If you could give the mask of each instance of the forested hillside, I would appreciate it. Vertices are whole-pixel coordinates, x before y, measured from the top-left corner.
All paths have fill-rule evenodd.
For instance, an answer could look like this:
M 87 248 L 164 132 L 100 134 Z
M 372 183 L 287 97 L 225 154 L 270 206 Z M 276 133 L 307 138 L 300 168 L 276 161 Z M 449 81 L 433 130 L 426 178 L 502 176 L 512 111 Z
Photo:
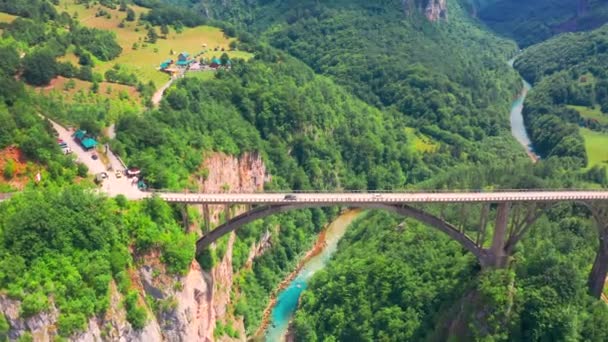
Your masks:
M 552 36 L 560 33 L 593 29 L 608 21 L 608 3 L 604 0 L 536 0 L 532 1 L 524 0 L 468 0 L 471 7 L 471 11 L 490 26 L 494 30 L 506 36 L 513 38 L 523 47 L 544 41 Z
M 404 12 L 400 1 L 390 1 L 385 4 L 377 5 L 361 2 L 338 2 L 287 1 L 261 5 L 247 12 L 248 6 L 237 2 L 229 7 L 258 16 L 251 20 L 252 27 L 264 32 L 272 45 L 288 52 L 305 62 L 317 72 L 328 75 L 370 104 L 384 108 L 395 109 L 407 117 L 416 119 L 419 125 L 437 125 L 440 129 L 456 133 L 470 140 L 480 140 L 487 136 L 495 136 L 505 127 L 504 108 L 517 85 L 515 75 L 510 74 L 503 60 L 514 51 L 514 46 L 506 40 L 501 40 L 486 33 L 467 17 L 457 2 L 448 2 L 451 18 L 448 22 L 430 23 L 421 15 L 415 13 L 408 17 Z M 270 16 L 278 7 L 280 16 Z M 264 29 L 272 24 L 271 29 Z
M 528 48 L 523 55 L 516 60 L 515 66 L 525 78 L 536 84 L 528 99 L 524 112 L 533 141 L 538 152 L 548 156 L 572 157 L 572 161 L 579 166 L 595 168 L 590 171 L 589 177 L 606 184 L 605 172 L 607 156 L 604 149 L 608 140 L 608 76 L 606 72 L 608 52 L 608 25 L 590 32 L 565 34 L 538 45 Z
M 297 341 L 351 341 L 372 340 L 397 341 L 444 340 L 557 341 L 604 341 L 608 336 L 604 327 L 608 320 L 608 312 L 604 303 L 594 301 L 585 294 L 584 284 L 586 272 L 593 258 L 594 248 L 587 243 L 596 237 L 590 222 L 576 215 L 577 210 L 564 206 L 551 212 L 546 220 L 539 223 L 525 242 L 512 270 L 478 273 L 471 256 L 466 254 L 453 242 L 412 221 L 406 220 L 383 213 L 371 213 L 351 227 L 340 245 L 340 251 L 324 271 L 315 276 L 302 298 L 295 320 L 295 335 Z

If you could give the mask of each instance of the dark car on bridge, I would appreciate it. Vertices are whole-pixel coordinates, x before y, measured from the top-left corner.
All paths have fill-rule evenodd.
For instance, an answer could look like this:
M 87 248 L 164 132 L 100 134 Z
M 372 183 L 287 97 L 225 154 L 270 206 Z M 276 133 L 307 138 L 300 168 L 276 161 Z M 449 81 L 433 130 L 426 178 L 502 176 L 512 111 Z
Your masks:
M 293 201 L 295 201 L 297 199 L 295 195 L 293 194 L 287 194 L 289 195 L 285 195 L 284 200 Z

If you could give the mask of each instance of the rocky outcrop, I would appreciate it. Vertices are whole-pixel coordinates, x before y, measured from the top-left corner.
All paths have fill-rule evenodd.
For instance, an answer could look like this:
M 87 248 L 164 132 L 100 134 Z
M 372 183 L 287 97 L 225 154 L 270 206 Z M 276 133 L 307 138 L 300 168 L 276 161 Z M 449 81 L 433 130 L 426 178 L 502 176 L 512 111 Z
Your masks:
M 215 322 L 229 319 L 227 309 L 230 304 L 234 271 L 232 267 L 232 249 L 236 237 L 234 233 L 229 236 L 224 256 L 210 272 L 203 271 L 197 261 L 192 262 L 189 272 L 183 277 L 175 279 L 168 279 L 162 276 L 152 277 L 151 273 L 164 274 L 164 266 L 157 262 L 158 258 L 153 256 L 147 258 L 140 270 L 142 285 L 146 293 L 161 297 L 159 300 L 174 303 L 170 309 L 156 314 L 161 326 L 164 339 L 168 341 L 214 341 Z M 238 158 L 220 153 L 213 153 L 205 158 L 197 179 L 199 191 L 210 192 L 253 192 L 263 190 L 264 182 L 269 180 L 264 163 L 259 155 L 254 153 L 247 153 Z M 226 210 L 223 206 L 199 207 L 202 214 L 207 216 L 211 223 L 219 223 L 220 214 Z M 250 256 L 252 259 L 265 250 L 270 238 L 268 234 L 253 246 Z M 233 321 L 233 326 L 238 330 L 243 341 L 245 337 L 243 321 Z M 235 215 L 245 208 L 231 208 Z M 221 338 L 225 341 L 230 339 L 226 337 Z M 179 284 L 178 289 L 172 283 Z
M 422 12 L 428 20 L 433 21 L 443 20 L 447 19 L 447 0 L 402 0 L 403 9 L 406 14 L 410 14 L 414 11 Z
M 433 21 L 437 21 L 441 19 L 447 19 L 447 0 L 428 0 L 424 13 L 428 20 Z
M 56 334 L 56 328 L 54 324 L 57 320 L 58 312 L 53 305 L 48 312 L 44 312 L 25 319 L 20 317 L 21 302 L 9 298 L 5 295 L 0 295 L 0 311 L 5 317 L 10 327 L 8 335 L 11 340 L 15 340 L 28 331 L 36 341 L 51 341 Z
M 111 340 L 119 342 L 142 341 L 161 341 L 163 337 L 157 321 L 153 319 L 148 320 L 148 324 L 141 330 L 134 330 L 126 319 L 126 313 L 122 305 L 122 296 L 118 291 L 114 282 L 112 281 L 109 289 L 110 301 L 108 310 L 103 318 L 90 318 L 86 331 L 74 335 L 68 340 L 78 342 L 103 341 Z M 58 334 L 56 325 L 59 313 L 53 304 L 49 310 L 25 319 L 20 317 L 20 302 L 9 298 L 4 295 L 0 295 L 0 311 L 5 317 L 10 327 L 8 335 L 11 340 L 15 340 L 27 333 L 31 334 L 34 341 L 48 342 L 56 340 Z

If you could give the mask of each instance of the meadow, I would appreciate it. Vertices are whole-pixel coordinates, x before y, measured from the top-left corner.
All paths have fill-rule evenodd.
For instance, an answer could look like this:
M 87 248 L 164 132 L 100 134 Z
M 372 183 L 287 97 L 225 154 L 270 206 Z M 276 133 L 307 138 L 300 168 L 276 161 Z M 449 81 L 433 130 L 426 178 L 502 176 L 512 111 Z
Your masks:
M 77 79 L 70 79 L 60 76 L 59 76 L 53 80 L 50 85 L 46 87 L 36 88 L 39 92 L 46 94 L 53 94 L 63 96 L 65 100 L 69 101 L 73 100 L 74 96 L 80 92 L 88 93 L 92 89 L 93 83 Z M 104 98 L 115 99 L 124 99 L 136 104 L 141 102 L 141 96 L 134 87 L 120 84 L 105 82 L 100 82 L 99 87 L 98 94 L 102 94 Z
M 584 128 L 580 128 L 580 131 L 585 141 L 585 148 L 589 159 L 588 166 L 589 167 L 600 164 L 601 165 L 608 165 L 608 134 L 600 132 L 594 131 Z
M 77 3 L 73 0 L 64 0 L 57 6 L 58 10 L 65 11 L 78 18 L 81 23 L 86 26 L 100 29 L 111 30 L 116 34 L 117 40 L 123 50 L 119 57 L 109 62 L 96 61 L 95 71 L 102 74 L 117 64 L 121 64 L 134 73 L 144 84 L 152 80 L 157 88 L 169 80 L 169 76 L 158 70 L 160 63 L 168 58 L 177 59 L 177 55 L 182 52 L 187 52 L 194 56 L 204 51 L 200 56 L 206 58 L 220 57 L 224 50 L 232 58 L 250 59 L 252 54 L 241 51 L 230 51 L 229 45 L 236 38 L 229 38 L 225 36 L 221 29 L 209 26 L 202 26 L 191 28 L 184 28 L 181 33 L 176 32 L 173 27 L 169 27 L 169 34 L 164 38 L 160 32 L 160 27 L 154 27 L 160 38 L 154 44 L 146 42 L 147 30 L 144 25 L 136 21 L 130 22 L 122 20 L 126 18 L 126 13 L 97 5 L 89 8 Z M 140 6 L 130 5 L 137 17 L 149 10 Z M 73 53 L 70 53 L 63 58 L 73 62 L 77 60 Z M 107 12 L 107 16 L 95 16 L 100 8 Z M 119 27 L 122 21 L 124 27 Z
M 407 127 L 406 132 L 408 139 L 409 145 L 412 150 L 416 152 L 425 153 L 433 153 L 439 148 L 438 143 L 429 137 L 419 132 L 415 128 Z
M 16 18 L 17 18 L 16 16 L 9 14 L 0 12 L 0 23 L 10 23 Z
M 587 119 L 593 119 L 597 120 L 600 124 L 604 125 L 608 125 L 608 115 L 602 113 L 598 107 L 589 108 L 591 107 L 582 106 L 568 105 L 568 107 L 577 111 L 578 111 L 581 116 Z

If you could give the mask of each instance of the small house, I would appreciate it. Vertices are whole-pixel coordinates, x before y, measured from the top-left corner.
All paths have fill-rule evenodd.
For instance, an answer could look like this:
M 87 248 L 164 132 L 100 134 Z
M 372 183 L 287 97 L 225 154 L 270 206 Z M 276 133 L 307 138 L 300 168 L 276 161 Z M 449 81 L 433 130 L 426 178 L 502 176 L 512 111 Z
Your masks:
M 170 66 L 175 62 L 171 59 L 168 59 L 164 61 L 160 64 L 160 69 L 163 70 L 167 69 Z
M 80 144 L 83 148 L 84 149 L 88 151 L 96 147 L 97 145 L 97 141 L 88 135 L 86 131 L 82 130 L 77 130 L 74 134 L 73 136 L 75 141 Z
M 177 67 L 187 67 L 192 63 L 195 61 L 193 60 L 179 60 L 175 63 Z
M 221 60 L 218 58 L 214 58 L 211 60 L 210 67 L 214 69 L 215 69 L 219 68 L 222 64 Z
M 178 55 L 178 61 L 186 61 L 190 59 L 190 57 L 189 53 L 185 52 L 183 52 Z
M 97 142 L 95 139 L 88 137 L 87 137 L 80 141 L 82 146 L 85 150 L 89 150 L 93 149 L 97 146 Z

